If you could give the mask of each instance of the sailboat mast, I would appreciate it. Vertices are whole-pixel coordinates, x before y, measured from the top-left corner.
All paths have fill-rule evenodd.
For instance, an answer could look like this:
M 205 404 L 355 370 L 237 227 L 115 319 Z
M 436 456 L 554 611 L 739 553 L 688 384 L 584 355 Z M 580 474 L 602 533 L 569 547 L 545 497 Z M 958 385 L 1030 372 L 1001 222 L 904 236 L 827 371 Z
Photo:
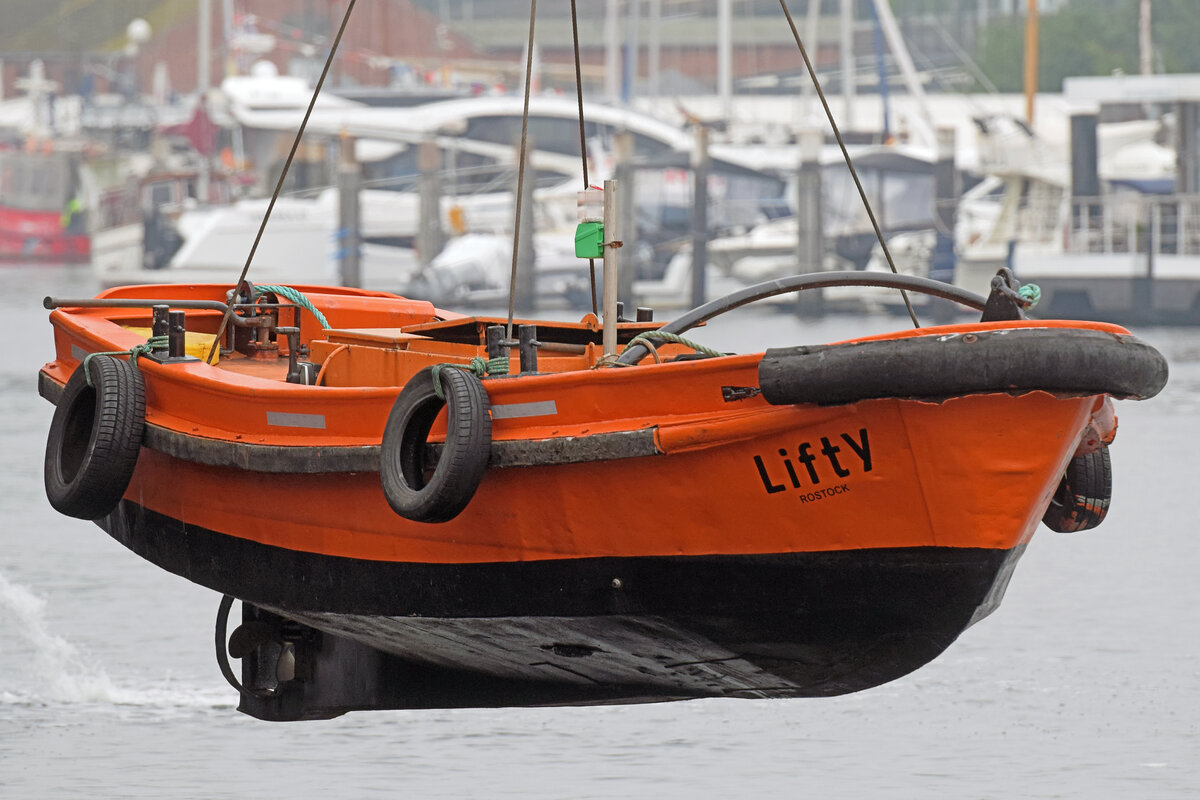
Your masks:
M 841 37 L 840 41 L 843 93 L 845 105 L 844 119 L 846 130 L 852 130 L 856 128 L 854 111 L 856 96 L 856 63 L 853 38 L 854 8 L 853 0 L 841 0 L 840 9 L 841 13 L 840 18 Z
M 619 0 L 607 0 L 606 7 L 604 30 L 605 48 L 605 64 L 604 83 L 605 95 L 610 103 L 616 104 L 620 98 L 620 52 L 619 29 Z
M 723 120 L 730 121 L 732 116 L 732 95 L 733 91 L 732 70 L 732 0 L 718 0 L 718 92 Z
M 211 22 L 212 15 L 211 0 L 199 0 L 198 6 L 197 35 L 197 92 L 202 101 L 211 86 Z
M 1027 0 L 1027 8 L 1025 32 L 1024 88 L 1026 107 L 1026 118 L 1030 128 L 1033 128 L 1035 119 L 1034 105 L 1038 84 L 1038 11 L 1037 0 Z
M 207 115 L 207 97 L 211 83 L 211 67 L 212 11 L 211 0 L 200 0 L 198 8 L 197 88 L 198 108 Z M 196 191 L 201 204 L 209 203 L 210 185 L 210 159 L 207 151 L 200 154 L 200 160 Z
M 821 11 L 821 0 L 808 0 L 804 40 L 819 61 L 820 44 L 819 39 L 819 19 Z M 819 115 L 819 109 L 810 108 L 810 102 L 814 93 L 812 81 L 803 81 L 802 95 L 805 100 L 803 112 L 807 115 L 811 113 L 814 117 Z
M 624 60 L 623 81 L 623 104 L 631 104 L 637 93 L 637 85 L 639 72 L 640 52 L 641 0 L 629 0 L 627 28 L 626 56 Z
M 1139 11 L 1139 48 L 1140 74 L 1145 75 L 1153 74 L 1152 10 L 1152 0 L 1140 0 Z
M 937 150 L 937 139 L 926 93 L 891 7 L 889 0 L 875 0 L 873 5 L 880 28 L 903 79 L 908 92 L 915 101 L 919 114 L 913 115 L 908 120 L 915 136 L 929 148 Z
M 648 54 L 648 94 L 655 98 L 660 95 L 661 41 L 662 0 L 650 0 L 649 14 L 650 18 L 648 29 L 649 33 Z

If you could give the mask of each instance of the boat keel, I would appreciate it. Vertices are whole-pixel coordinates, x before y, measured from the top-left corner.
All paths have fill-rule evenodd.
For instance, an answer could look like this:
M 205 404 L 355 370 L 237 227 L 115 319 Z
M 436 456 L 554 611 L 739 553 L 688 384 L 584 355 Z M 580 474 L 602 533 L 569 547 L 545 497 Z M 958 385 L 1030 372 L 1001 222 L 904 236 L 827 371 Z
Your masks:
M 648 687 L 641 694 L 633 687 L 611 686 L 590 682 L 540 682 L 497 677 L 474 672 L 420 664 L 352 638 L 334 635 L 296 622 L 250 604 L 243 604 L 243 625 L 265 623 L 278 630 L 279 636 L 261 644 L 242 659 L 239 711 L 264 721 L 292 721 L 334 718 L 351 711 L 374 710 L 589 705 L 677 700 L 693 697 L 684 691 L 669 695 L 660 688 Z M 280 681 L 281 672 L 291 677 Z

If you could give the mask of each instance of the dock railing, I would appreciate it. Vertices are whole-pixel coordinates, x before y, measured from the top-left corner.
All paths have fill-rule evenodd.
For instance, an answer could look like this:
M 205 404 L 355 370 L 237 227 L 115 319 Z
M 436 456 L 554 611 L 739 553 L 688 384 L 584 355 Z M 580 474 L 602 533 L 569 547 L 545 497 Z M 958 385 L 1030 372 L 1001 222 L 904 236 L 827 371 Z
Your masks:
M 1065 252 L 1094 254 L 1145 253 L 1188 256 L 1200 254 L 1200 195 L 1172 195 L 1152 196 L 1129 194 L 1118 194 L 1100 198 L 1075 198 L 1070 201 L 1070 211 L 1064 235 Z

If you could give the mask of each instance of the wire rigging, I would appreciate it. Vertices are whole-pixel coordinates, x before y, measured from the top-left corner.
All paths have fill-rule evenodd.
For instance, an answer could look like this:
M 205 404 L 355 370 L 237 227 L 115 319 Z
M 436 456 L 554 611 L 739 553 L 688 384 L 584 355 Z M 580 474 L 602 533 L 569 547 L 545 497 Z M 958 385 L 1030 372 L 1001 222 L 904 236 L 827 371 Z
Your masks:
M 349 0 L 341 23 L 287 158 L 237 283 L 230 297 L 206 361 L 211 362 L 231 317 L 264 232 L 283 186 L 314 107 L 330 69 L 357 0 Z
M 531 5 L 525 77 L 524 100 L 519 157 L 517 193 L 515 200 L 515 218 L 508 314 L 506 330 L 506 338 L 512 340 L 515 307 L 520 235 L 526 166 L 529 112 L 532 76 L 534 40 L 537 0 L 531 0 Z
M 831 110 L 816 73 L 799 33 L 786 0 L 780 0 L 781 6 L 815 89 L 852 177 L 891 271 L 895 274 L 899 274 L 883 235 L 881 229 Z M 921 327 L 907 291 L 900 290 L 907 310 L 915 327 Z
M 574 61 L 579 124 L 580 142 L 584 190 L 590 189 L 590 182 L 587 155 L 585 124 L 583 101 L 583 90 L 576 0 L 571 0 L 571 11 L 574 53 Z M 589 258 L 590 285 L 592 313 L 598 315 L 598 304 L 595 259 Z

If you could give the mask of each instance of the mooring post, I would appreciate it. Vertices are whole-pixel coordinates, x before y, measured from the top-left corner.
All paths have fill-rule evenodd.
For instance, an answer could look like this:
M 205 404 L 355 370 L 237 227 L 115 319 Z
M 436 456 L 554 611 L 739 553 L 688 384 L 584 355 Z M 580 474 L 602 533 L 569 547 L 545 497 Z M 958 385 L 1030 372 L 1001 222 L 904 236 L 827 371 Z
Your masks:
M 199 0 L 197 23 L 197 94 L 200 109 L 207 115 L 208 111 L 207 101 L 211 80 L 212 11 L 211 0 Z M 196 187 L 198 199 L 202 206 L 211 203 L 210 193 L 212 161 L 210 153 L 206 150 L 200 154 L 199 168 Z
M 935 196 L 933 214 L 935 225 L 935 244 L 931 262 L 929 277 L 948 283 L 954 283 L 956 270 L 955 233 L 959 187 L 956 163 L 956 132 L 954 128 L 940 128 L 936 130 L 937 144 L 937 155 L 934 170 Z
M 618 276 L 618 298 L 629 307 L 634 307 L 633 287 L 637 272 L 636 247 L 637 237 L 635 199 L 636 189 L 634 160 L 635 156 L 633 135 L 628 132 L 620 132 L 614 136 L 614 177 L 621 187 L 618 214 L 618 225 L 622 234 L 623 248 L 630 257 L 625 263 L 624 268 Z
M 186 357 L 186 323 L 185 310 L 171 310 L 168 315 L 168 358 L 173 359 L 182 359 Z
M 618 190 L 618 181 L 609 178 L 604 184 L 603 228 L 604 232 L 603 279 L 603 324 L 602 343 L 604 356 L 617 354 L 618 288 L 618 278 L 620 243 L 619 237 Z
M 170 335 L 170 305 L 159 304 L 152 307 L 152 336 L 160 342 Z M 169 356 L 169 344 L 158 344 L 151 349 L 154 356 L 160 360 Z
M 421 142 L 418 148 L 419 186 L 419 225 L 416 239 L 418 260 L 421 268 L 427 268 L 444 246 L 444 237 L 441 216 L 442 178 L 441 152 L 434 140 L 426 140 Z
M 1072 114 L 1070 118 L 1071 198 L 1071 226 L 1070 234 L 1073 238 L 1086 228 L 1085 222 L 1090 213 L 1090 204 L 1101 198 L 1101 189 L 1098 171 L 1098 111 Z
M 353 137 L 342 135 L 339 140 L 338 184 L 339 192 L 339 212 L 338 245 L 341 284 L 348 287 L 361 287 L 360 247 L 361 236 L 360 225 L 360 208 L 361 172 L 356 153 L 356 141 Z
M 797 242 L 797 260 L 800 274 L 824 271 L 824 246 L 822 216 L 822 180 L 820 160 L 820 150 L 824 142 L 823 136 L 818 130 L 802 131 L 799 137 L 800 163 L 797 175 L 798 192 L 796 210 L 798 235 Z M 824 314 L 824 298 L 821 288 L 797 293 L 796 310 L 798 315 L 819 317 Z
M 1200 191 L 1200 101 L 1182 100 L 1176 104 L 1176 139 L 1175 144 L 1177 157 L 1176 182 L 1175 192 L 1182 194 L 1194 194 Z
M 523 324 L 518 326 L 519 360 L 519 370 L 521 374 L 536 374 L 538 370 L 537 348 L 540 344 L 537 340 L 537 326 L 532 324 Z

